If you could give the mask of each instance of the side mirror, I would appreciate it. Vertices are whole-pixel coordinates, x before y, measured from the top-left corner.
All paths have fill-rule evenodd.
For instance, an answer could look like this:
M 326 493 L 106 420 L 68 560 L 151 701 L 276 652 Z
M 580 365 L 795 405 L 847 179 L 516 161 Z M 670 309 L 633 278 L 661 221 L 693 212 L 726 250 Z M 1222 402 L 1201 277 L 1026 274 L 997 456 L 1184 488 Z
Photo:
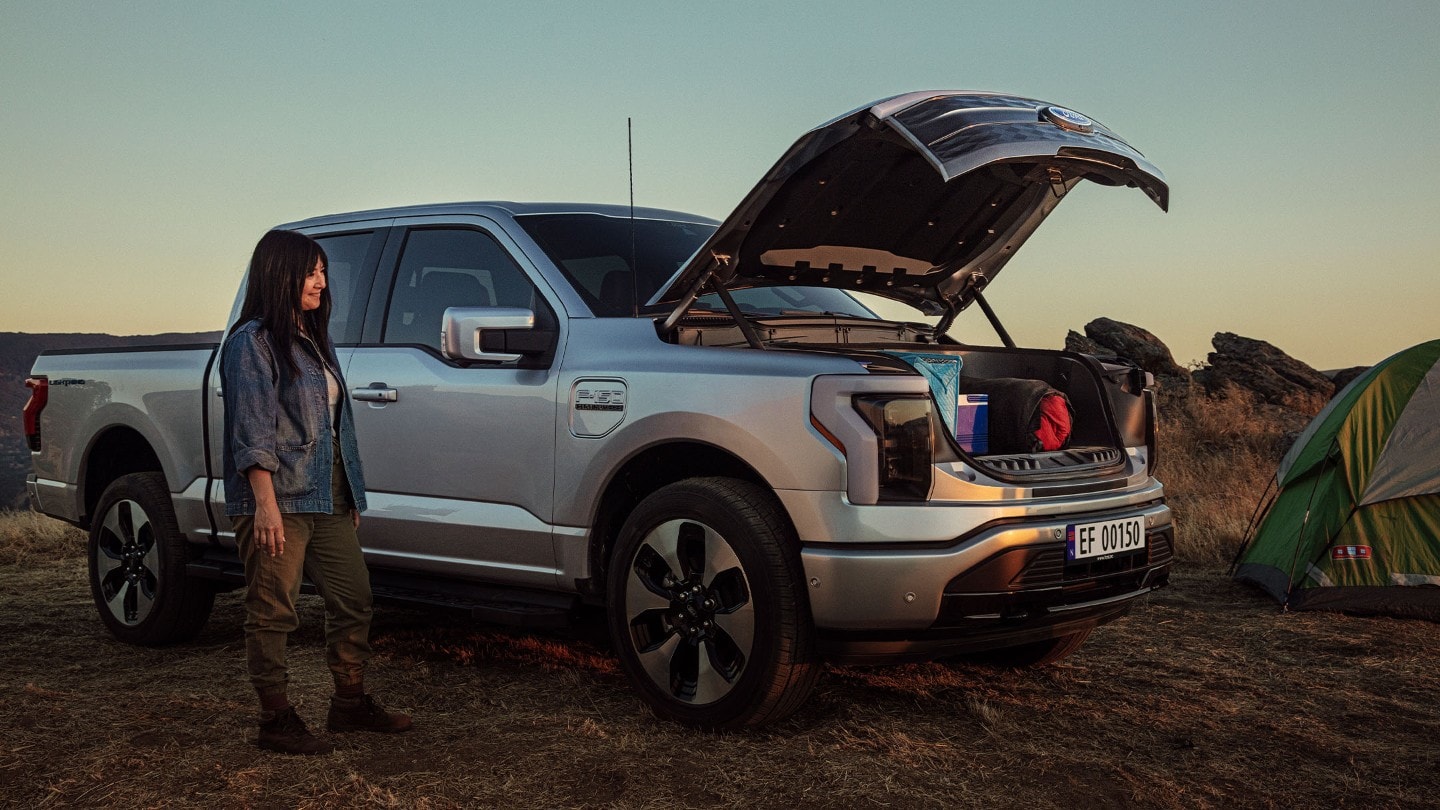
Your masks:
M 519 308 L 472 307 L 450 307 L 443 312 L 441 330 L 441 354 L 450 359 L 502 363 L 516 361 L 528 354 L 543 353 L 545 346 L 537 352 L 528 345 L 534 341 L 516 339 L 523 335 L 527 337 L 535 328 L 536 317 L 532 310 Z

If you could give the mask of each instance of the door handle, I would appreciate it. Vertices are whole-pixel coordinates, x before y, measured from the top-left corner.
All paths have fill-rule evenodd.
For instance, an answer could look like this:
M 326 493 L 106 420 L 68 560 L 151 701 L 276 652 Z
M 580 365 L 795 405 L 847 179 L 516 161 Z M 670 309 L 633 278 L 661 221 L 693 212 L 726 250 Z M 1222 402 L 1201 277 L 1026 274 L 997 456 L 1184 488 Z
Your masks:
M 364 402 L 396 402 L 398 398 L 398 393 L 396 389 L 385 387 L 383 383 L 373 383 L 369 388 L 354 388 L 349 392 L 353 400 Z

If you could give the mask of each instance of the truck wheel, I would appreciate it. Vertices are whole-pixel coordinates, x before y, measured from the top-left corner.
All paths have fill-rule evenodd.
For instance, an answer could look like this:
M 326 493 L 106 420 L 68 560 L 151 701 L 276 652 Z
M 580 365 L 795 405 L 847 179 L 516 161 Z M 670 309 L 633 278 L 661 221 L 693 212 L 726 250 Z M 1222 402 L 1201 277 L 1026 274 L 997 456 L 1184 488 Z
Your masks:
M 953 660 L 974 664 L 1013 669 L 1039 667 L 1058 661 L 1077 651 L 1089 637 L 1092 631 L 1088 629 L 1082 631 L 1042 641 L 965 655 Z
M 608 575 L 607 612 L 612 638 L 624 670 L 649 707 L 662 718 L 711 729 L 761 725 L 787 716 L 801 705 L 820 676 L 796 538 L 773 495 L 755 484 L 730 478 L 696 478 L 668 485 L 645 498 L 630 515 L 621 530 Z
M 106 488 L 99 501 L 89 540 L 89 567 L 91 590 L 101 619 L 114 636 L 128 643 L 150 646 L 189 640 L 203 627 L 213 606 L 215 589 L 208 583 L 186 575 L 189 547 L 178 531 L 169 493 L 160 473 L 135 473 L 119 477 Z

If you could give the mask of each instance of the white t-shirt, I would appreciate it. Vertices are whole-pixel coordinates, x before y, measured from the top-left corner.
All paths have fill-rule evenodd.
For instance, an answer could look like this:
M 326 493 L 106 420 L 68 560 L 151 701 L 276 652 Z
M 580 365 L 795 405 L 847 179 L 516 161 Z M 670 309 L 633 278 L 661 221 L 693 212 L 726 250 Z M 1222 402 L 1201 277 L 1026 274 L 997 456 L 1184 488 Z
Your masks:
M 332 436 L 338 437 L 339 408 L 341 392 L 338 380 L 327 363 L 324 367 L 327 383 L 328 403 L 332 417 Z

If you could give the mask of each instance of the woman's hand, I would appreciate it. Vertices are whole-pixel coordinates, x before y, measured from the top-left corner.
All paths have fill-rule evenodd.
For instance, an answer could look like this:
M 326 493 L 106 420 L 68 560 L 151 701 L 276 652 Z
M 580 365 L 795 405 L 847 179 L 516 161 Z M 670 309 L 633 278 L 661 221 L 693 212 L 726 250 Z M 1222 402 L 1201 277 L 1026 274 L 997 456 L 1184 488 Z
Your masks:
M 252 467 L 245 471 L 256 500 L 256 509 L 253 525 L 253 539 L 260 549 L 273 558 L 283 554 L 285 541 L 283 520 L 276 499 L 271 472 L 259 467 Z
M 350 511 L 354 528 L 357 530 L 360 524 L 360 514 L 357 509 L 352 508 Z
M 273 501 L 267 506 L 257 505 L 253 527 L 253 537 L 258 546 L 273 558 L 280 556 L 283 552 L 285 542 L 283 520 L 277 505 Z

